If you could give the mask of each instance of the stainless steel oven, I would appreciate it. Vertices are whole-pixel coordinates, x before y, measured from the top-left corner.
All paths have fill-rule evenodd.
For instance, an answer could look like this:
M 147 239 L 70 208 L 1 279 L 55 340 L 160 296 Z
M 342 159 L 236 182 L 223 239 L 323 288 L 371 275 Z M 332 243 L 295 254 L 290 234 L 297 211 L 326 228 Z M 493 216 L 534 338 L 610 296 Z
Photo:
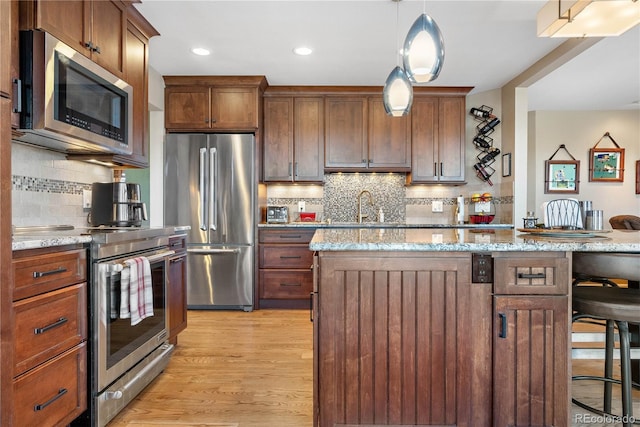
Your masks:
M 89 426 L 104 426 L 120 411 L 166 367 L 174 346 L 168 343 L 166 287 L 169 259 L 174 253 L 169 247 L 168 237 L 173 229 L 123 229 L 110 232 L 100 231 L 94 234 L 90 252 L 92 281 L 89 293 L 90 331 L 90 363 L 89 370 L 90 408 L 87 415 Z M 123 268 L 127 260 L 144 256 L 149 262 L 151 269 L 151 285 L 153 297 L 153 314 L 134 325 L 130 318 L 121 318 L 120 303 Z

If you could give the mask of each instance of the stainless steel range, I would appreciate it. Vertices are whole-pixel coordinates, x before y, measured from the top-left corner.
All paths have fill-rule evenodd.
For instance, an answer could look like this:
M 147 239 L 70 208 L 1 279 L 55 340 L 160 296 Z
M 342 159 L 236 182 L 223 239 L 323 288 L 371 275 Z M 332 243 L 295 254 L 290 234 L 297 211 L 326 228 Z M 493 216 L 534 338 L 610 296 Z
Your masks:
M 90 231 L 93 240 L 90 250 L 91 285 L 89 289 L 90 339 L 89 390 L 89 408 L 84 419 L 77 420 L 84 425 L 104 426 L 120 411 L 167 366 L 174 346 L 168 343 L 166 285 L 168 259 L 174 252 L 169 250 L 168 237 L 173 232 L 173 228 L 137 228 L 109 229 L 99 228 Z M 153 314 L 134 325 L 131 318 L 120 315 L 120 297 L 124 298 L 121 287 L 123 280 L 123 266 L 127 266 L 127 260 L 145 256 L 150 263 L 151 277 Z

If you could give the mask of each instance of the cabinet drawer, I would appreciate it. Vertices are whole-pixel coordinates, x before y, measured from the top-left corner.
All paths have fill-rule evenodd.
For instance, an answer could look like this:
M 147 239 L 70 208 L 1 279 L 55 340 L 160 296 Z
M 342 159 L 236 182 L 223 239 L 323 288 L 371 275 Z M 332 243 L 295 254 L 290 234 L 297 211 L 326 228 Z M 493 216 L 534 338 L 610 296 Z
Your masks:
M 291 246 L 269 245 L 260 245 L 259 256 L 260 268 L 273 268 L 296 269 L 310 269 L 313 262 L 313 252 L 305 246 Z
M 268 270 L 260 270 L 260 281 L 261 285 L 260 294 L 260 298 L 271 299 L 293 299 L 308 298 L 313 289 L 313 273 L 304 271 L 290 271 Z
M 87 315 L 86 284 L 82 283 L 19 301 L 14 304 L 15 319 L 14 330 L 14 377 L 68 349 L 84 341 L 87 337 Z
M 40 294 L 72 284 L 86 281 L 86 249 L 72 250 L 17 258 L 13 260 L 14 284 L 13 301 L 35 295 Z
M 563 295 L 567 295 L 569 284 L 569 261 L 564 252 L 548 252 L 546 253 L 532 253 L 523 257 L 521 253 L 503 253 L 494 255 L 494 294 L 500 294 Z
M 305 229 L 303 230 L 261 230 L 259 234 L 259 243 L 265 243 L 300 244 L 309 243 L 315 233 L 315 229 Z
M 15 425 L 26 426 L 43 426 L 66 425 L 76 418 L 87 408 L 86 377 L 86 342 L 72 349 L 19 377 L 13 382 L 13 404 Z
M 175 235 L 169 237 L 169 249 L 170 249 L 177 252 L 180 251 L 185 251 L 186 249 L 186 235 Z

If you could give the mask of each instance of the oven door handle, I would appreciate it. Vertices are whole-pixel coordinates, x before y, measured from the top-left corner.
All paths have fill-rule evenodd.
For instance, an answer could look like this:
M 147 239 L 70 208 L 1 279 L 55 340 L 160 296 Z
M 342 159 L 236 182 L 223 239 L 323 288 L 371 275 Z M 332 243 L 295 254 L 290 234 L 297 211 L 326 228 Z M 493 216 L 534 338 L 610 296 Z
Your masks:
M 221 254 L 236 253 L 240 253 L 240 249 L 238 248 L 234 248 L 232 249 L 188 249 L 187 252 L 189 253 L 206 255 L 207 254 Z
M 169 250 L 171 251 L 166 251 L 146 257 L 149 261 L 150 262 L 154 262 L 158 260 L 169 256 L 175 254 L 175 251 Z

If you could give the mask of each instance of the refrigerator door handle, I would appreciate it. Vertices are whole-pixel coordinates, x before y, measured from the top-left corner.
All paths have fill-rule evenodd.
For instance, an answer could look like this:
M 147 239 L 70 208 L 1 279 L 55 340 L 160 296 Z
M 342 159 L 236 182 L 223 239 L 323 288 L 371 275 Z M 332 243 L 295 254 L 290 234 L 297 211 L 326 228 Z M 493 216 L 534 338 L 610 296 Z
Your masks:
M 214 146 L 214 148 L 210 148 L 210 163 L 209 161 L 210 169 L 209 173 L 210 179 L 210 194 L 209 207 L 210 211 L 209 216 L 210 223 L 209 228 L 215 231 L 217 230 L 217 205 L 218 187 L 217 189 L 218 181 L 218 161 L 217 150 Z
M 240 249 L 239 248 L 236 248 L 232 249 L 188 249 L 187 251 L 188 253 L 201 254 L 223 254 L 236 253 L 240 253 Z
M 205 176 L 206 148 L 200 148 L 199 153 L 199 192 L 198 190 L 199 198 L 199 222 L 200 222 L 199 226 L 200 230 L 207 231 L 206 219 L 205 198 L 206 194 L 205 189 Z

